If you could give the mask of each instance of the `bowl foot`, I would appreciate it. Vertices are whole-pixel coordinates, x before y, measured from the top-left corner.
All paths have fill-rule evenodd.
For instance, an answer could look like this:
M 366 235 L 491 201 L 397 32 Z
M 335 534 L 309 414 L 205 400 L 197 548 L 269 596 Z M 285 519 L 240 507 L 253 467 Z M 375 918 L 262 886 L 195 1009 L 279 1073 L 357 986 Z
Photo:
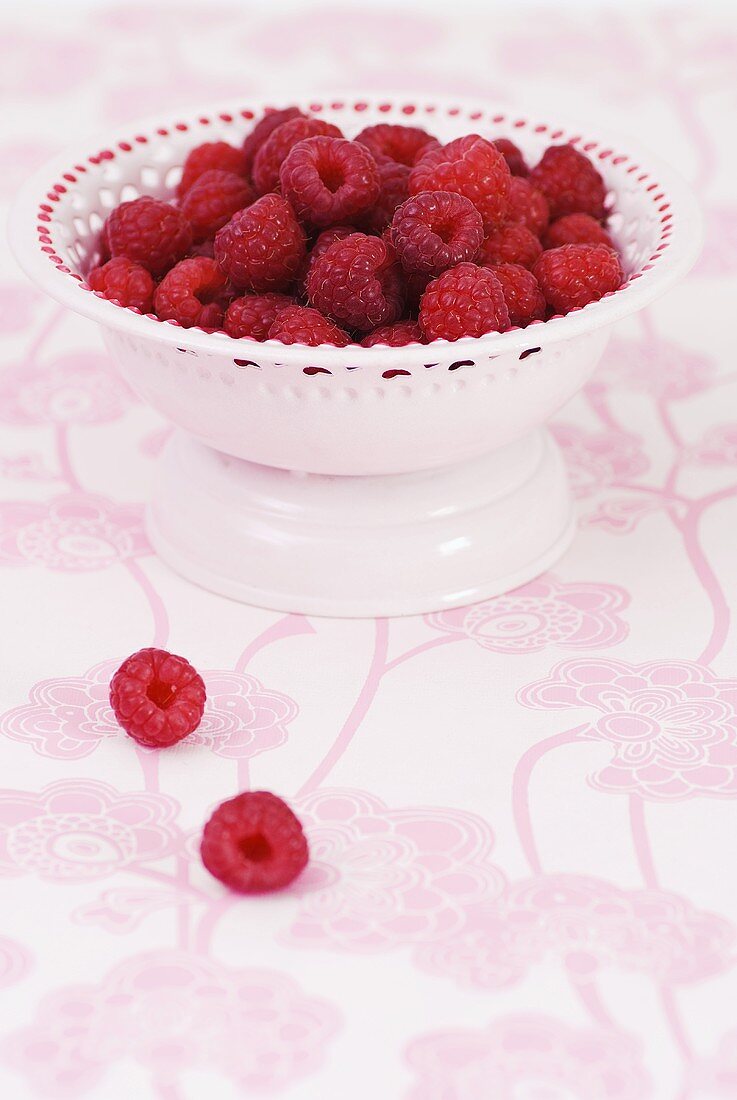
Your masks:
M 541 429 L 507 447 L 449 468 L 382 476 L 330 476 L 293 472 L 257 465 L 221 454 L 178 432 L 171 438 L 160 461 L 158 485 L 147 515 L 149 537 L 162 559 L 186 578 L 212 591 L 255 606 L 314 615 L 360 617 L 408 615 L 461 606 L 502 593 L 526 583 L 551 566 L 562 555 L 573 537 L 574 520 L 571 496 L 560 453 L 548 433 Z

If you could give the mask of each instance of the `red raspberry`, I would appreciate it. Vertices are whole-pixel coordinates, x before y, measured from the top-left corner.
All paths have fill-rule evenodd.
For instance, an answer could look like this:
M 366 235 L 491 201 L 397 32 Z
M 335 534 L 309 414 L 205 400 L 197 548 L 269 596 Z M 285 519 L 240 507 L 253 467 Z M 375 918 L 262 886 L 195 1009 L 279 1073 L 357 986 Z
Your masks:
M 359 231 L 355 227 L 347 226 L 334 226 L 323 231 L 318 235 L 304 261 L 297 279 L 297 290 L 306 297 L 307 292 L 306 283 L 308 274 L 314 260 L 323 255 L 334 241 L 343 239 Z
M 166 202 L 144 196 L 135 200 L 122 203 L 110 213 L 105 223 L 104 233 L 112 257 L 123 255 L 146 268 L 154 275 L 160 275 L 186 254 L 192 242 L 192 230 L 180 211 Z
M 270 328 L 281 311 L 295 304 L 295 300 L 288 295 L 273 293 L 261 295 L 247 295 L 237 298 L 228 305 L 224 320 L 224 329 L 232 338 L 249 338 L 261 342 L 268 339 Z
M 189 151 L 183 166 L 182 175 L 176 194 L 181 199 L 202 175 L 212 170 L 225 171 L 240 176 L 246 176 L 248 169 L 243 151 L 223 141 L 216 141 L 202 144 Z
M 379 171 L 371 154 L 362 145 L 341 138 L 314 137 L 301 142 L 292 149 L 282 165 L 280 177 L 283 194 L 293 205 L 299 219 L 319 228 L 348 221 L 370 209 L 379 197 L 381 189 Z
M 550 146 L 536 167 L 530 173 L 530 182 L 540 189 L 548 200 L 551 220 L 572 213 L 587 213 L 596 218 L 602 218 L 605 213 L 606 188 L 602 177 L 587 156 L 570 145 Z
M 406 320 L 387 325 L 381 326 L 363 338 L 360 343 L 364 347 L 372 347 L 376 345 L 383 345 L 391 347 L 402 347 L 414 343 L 425 343 L 424 335 L 417 322 L 410 320 Z
M 549 219 L 549 208 L 547 200 L 540 190 L 532 185 L 528 180 L 514 175 L 509 184 L 507 222 L 517 222 L 522 224 L 534 234 L 539 237 L 548 225 Z
M 617 254 L 605 245 L 569 244 L 544 252 L 534 267 L 533 272 L 548 303 L 557 313 L 563 314 L 598 300 L 606 294 L 617 290 L 622 284 L 624 277 Z
M 314 118 L 296 118 L 281 125 L 273 131 L 260 147 L 253 162 L 253 181 L 259 195 L 279 190 L 281 166 L 292 148 L 305 139 L 320 136 L 342 138 L 342 133 L 339 128 L 323 120 Z
M 438 147 L 438 141 L 422 128 L 392 124 L 377 124 L 365 128 L 356 136 L 355 140 L 366 146 L 375 157 L 382 155 L 388 157 L 392 160 L 410 167 L 414 165 L 430 147 Z
M 529 170 L 523 154 L 517 145 L 509 139 L 505 138 L 494 139 L 493 144 L 504 157 L 513 176 L 520 177 L 527 177 Z
M 400 318 L 403 308 L 403 294 L 401 270 L 393 250 L 380 238 L 356 233 L 342 240 L 336 241 L 311 266 L 307 281 L 308 298 L 313 306 L 347 328 L 368 333 L 380 325 L 392 323 Z
M 449 191 L 462 194 L 474 204 L 483 218 L 485 230 L 489 231 L 502 223 L 506 217 L 510 172 L 503 155 L 488 141 L 475 134 L 471 134 L 459 138 L 444 146 L 428 151 L 411 171 L 409 185 L 410 195 L 425 191 Z
M 182 200 L 180 208 L 192 227 L 193 239 L 196 243 L 200 243 L 213 235 L 219 229 L 239 210 L 250 204 L 255 197 L 249 184 L 244 178 L 229 172 L 213 169 L 202 174 L 192 185 Z
M 214 259 L 214 236 L 206 240 L 193 245 L 190 249 L 186 258 L 203 257 Z
M 215 261 L 205 257 L 193 257 L 179 262 L 163 278 L 156 290 L 154 302 L 156 314 L 162 320 L 175 320 L 184 328 L 195 326 L 212 329 L 220 328 L 223 320 L 223 306 L 218 299 L 225 289 L 227 280 Z
M 200 675 L 186 659 L 157 648 L 145 648 L 128 657 L 113 675 L 110 685 L 110 703 L 118 722 L 128 735 L 140 744 L 150 747 L 165 747 L 175 744 L 197 729 L 202 718 L 206 696 L 205 685 Z
M 413 314 L 417 313 L 422 295 L 431 281 L 433 277 L 422 273 L 405 274 L 404 284 L 405 286 L 405 295 L 408 312 Z
M 246 791 L 219 805 L 204 827 L 200 850 L 203 863 L 209 872 L 226 886 L 241 893 L 259 893 L 283 888 L 290 884 L 306 867 L 309 857 L 309 849 L 300 821 L 283 800 L 271 793 L 263 791 Z
M 269 339 L 276 339 L 285 344 L 300 344 L 315 347 L 325 344 L 343 347 L 351 343 L 350 336 L 316 309 L 304 306 L 294 305 L 279 312 L 269 331 Z
M 87 278 L 88 284 L 94 292 L 100 293 L 103 297 L 126 307 L 134 307 L 144 314 L 152 311 L 155 282 L 147 269 L 121 255 L 90 271 Z
M 421 328 L 428 340 L 443 339 L 453 341 L 466 337 L 479 337 L 489 332 L 506 330 L 509 326 L 509 314 L 500 282 L 490 269 L 466 262 L 446 271 L 429 284 L 421 299 L 419 321 Z
M 271 109 L 267 110 L 260 120 L 255 124 L 252 130 L 246 137 L 243 143 L 243 151 L 247 172 L 251 171 L 256 154 L 263 143 L 275 129 L 284 123 L 293 119 L 306 117 L 301 110 L 294 105 L 280 110 Z
M 602 244 L 611 248 L 615 247 L 610 236 L 597 220 L 587 214 L 578 213 L 564 216 L 551 224 L 543 236 L 543 244 L 546 249 L 551 249 L 567 244 Z
M 542 247 L 538 239 L 520 222 L 505 225 L 489 234 L 483 242 L 480 262 L 494 265 L 502 263 L 519 264 L 530 269 L 542 253 Z
M 546 303 L 535 276 L 526 268 L 516 264 L 504 263 L 491 268 L 501 285 L 509 313 L 511 326 L 524 327 L 534 320 L 544 320 L 546 311 Z
M 306 252 L 305 235 L 290 204 L 278 195 L 270 194 L 264 196 L 247 208 L 236 213 L 226 225 L 218 231 L 215 240 L 215 257 L 221 268 L 235 285 L 257 291 L 277 291 L 286 289 L 297 274 Z
M 391 237 L 395 249 L 405 271 L 436 275 L 458 263 L 476 258 L 484 239 L 483 221 L 480 214 L 471 201 L 464 196 L 453 192 L 427 191 L 408 199 L 397 209 L 392 220 Z
M 381 190 L 378 198 L 373 206 L 359 218 L 361 230 L 373 234 L 380 235 L 390 223 L 397 207 L 408 198 L 408 188 L 410 168 L 385 156 L 374 154 L 379 174 Z

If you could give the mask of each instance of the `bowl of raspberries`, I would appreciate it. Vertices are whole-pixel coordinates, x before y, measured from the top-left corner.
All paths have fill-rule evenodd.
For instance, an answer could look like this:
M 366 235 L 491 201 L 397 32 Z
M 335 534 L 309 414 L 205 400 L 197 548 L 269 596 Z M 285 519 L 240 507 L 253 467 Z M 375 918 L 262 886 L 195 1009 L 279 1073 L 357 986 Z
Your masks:
M 44 167 L 24 186 L 11 217 L 11 237 L 21 265 L 47 292 L 72 309 L 100 323 L 105 341 L 133 389 L 179 428 L 166 447 L 149 510 L 149 533 L 161 556 L 190 579 L 231 597 L 278 609 L 342 615 L 403 614 L 456 606 L 505 591 L 534 577 L 558 558 L 572 537 L 573 513 L 565 471 L 544 423 L 585 383 L 597 364 L 615 322 L 648 304 L 686 273 L 699 252 L 699 214 L 689 189 L 672 169 L 628 144 L 540 118 L 508 114 L 485 105 L 435 102 L 421 97 L 323 97 L 279 104 L 240 104 L 139 123 L 103 147 L 73 151 Z

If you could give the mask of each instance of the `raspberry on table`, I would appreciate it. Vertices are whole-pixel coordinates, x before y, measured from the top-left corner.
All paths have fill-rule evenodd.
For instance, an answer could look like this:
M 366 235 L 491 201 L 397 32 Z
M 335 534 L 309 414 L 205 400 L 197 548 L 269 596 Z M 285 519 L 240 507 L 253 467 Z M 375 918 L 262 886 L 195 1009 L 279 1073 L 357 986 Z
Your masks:
M 547 200 L 540 190 L 531 184 L 528 179 L 517 176 L 513 176 L 510 182 L 508 201 L 507 222 L 517 222 L 526 226 L 535 236 L 540 237 L 547 226 L 549 221 L 549 208 Z
M 153 307 L 154 281 L 149 271 L 142 266 L 123 256 L 119 256 L 90 271 L 87 277 L 87 282 L 91 289 L 109 300 L 114 301 L 123 306 L 136 308 L 142 313 L 150 313 Z
M 244 893 L 257 893 L 280 889 L 289 885 L 306 867 L 309 857 L 308 844 L 299 819 L 282 799 L 272 793 L 263 791 L 246 791 L 220 804 L 213 813 L 204 828 L 200 850 L 204 866 L 214 877 L 233 890 Z
M 531 269 L 543 251 L 539 240 L 522 223 L 509 223 L 488 234 L 483 243 L 479 262 L 494 265 L 502 263 L 518 264 Z
M 603 244 L 611 248 L 615 247 L 611 237 L 598 221 L 590 215 L 583 213 L 564 215 L 550 225 L 542 238 L 544 247 L 550 249 L 566 244 Z
M 306 139 L 293 147 L 282 164 L 280 175 L 283 196 L 291 202 L 299 219 L 317 227 L 326 227 L 334 224 L 349 222 L 371 208 L 380 195 L 381 183 L 378 168 L 370 152 L 361 144 L 336 137 L 319 136 Z
M 362 347 L 372 347 L 376 345 L 383 345 L 391 347 L 401 347 L 416 343 L 425 343 L 424 335 L 418 323 L 412 320 L 404 320 L 387 325 L 381 326 L 364 337 L 360 342 Z
M 245 160 L 246 172 L 251 173 L 254 159 L 260 147 L 273 131 L 284 123 L 293 119 L 306 117 L 302 111 L 294 105 L 281 109 L 267 109 L 244 140 L 242 148 Z
M 157 287 L 154 298 L 155 311 L 160 320 L 173 320 L 185 328 L 196 326 L 212 329 L 220 328 L 223 320 L 223 306 L 219 299 L 227 284 L 227 279 L 214 260 L 204 257 L 192 257 L 181 261 L 166 274 Z
M 154 275 L 160 275 L 185 255 L 192 243 L 192 230 L 183 214 L 171 204 L 146 196 L 124 202 L 110 212 L 104 226 L 104 238 L 108 246 L 111 257 L 124 256 L 146 268 Z
M 305 235 L 290 204 L 278 195 L 268 193 L 250 206 L 236 213 L 226 225 L 215 236 L 215 257 L 222 270 L 236 286 L 246 288 L 256 292 L 285 290 L 296 276 L 306 252 Z
M 376 162 L 380 180 L 380 192 L 375 204 L 358 219 L 362 231 L 380 235 L 391 222 L 394 212 L 408 197 L 408 190 L 410 167 L 381 154 L 372 154 Z
M 247 176 L 248 168 L 243 150 L 222 141 L 202 143 L 189 151 L 184 163 L 181 178 L 176 194 L 181 199 L 202 175 L 212 170 L 225 171 L 243 177 Z
M 355 226 L 333 226 L 319 233 L 304 260 L 296 280 L 296 287 L 298 292 L 306 297 L 307 293 L 307 279 L 312 263 L 327 250 L 334 241 L 344 239 L 348 236 L 359 231 Z
M 113 675 L 110 685 L 110 703 L 118 722 L 127 734 L 140 744 L 149 747 L 167 747 L 176 743 L 197 729 L 202 719 L 206 697 L 205 685 L 201 676 L 186 659 L 157 648 L 145 648 L 128 657 Z
M 228 305 L 224 320 L 224 330 L 233 338 L 249 338 L 262 342 L 269 338 L 269 331 L 276 318 L 282 310 L 296 304 L 295 299 L 285 294 L 269 293 L 261 295 L 250 294 L 237 298 Z
M 554 220 L 571 213 L 587 213 L 598 220 L 605 215 L 606 186 L 601 175 L 586 155 L 569 144 L 549 147 L 538 164 L 530 172 L 529 181 L 541 190 L 547 199 L 550 207 L 550 217 Z
M 408 272 L 422 272 L 436 276 L 448 268 L 476 257 L 484 240 L 483 221 L 477 209 L 469 199 L 459 193 L 439 191 L 426 191 L 407 199 L 394 213 L 391 228 L 391 240 L 404 270 Z
M 505 158 L 492 143 L 475 134 L 469 134 L 438 148 L 429 150 L 412 169 L 409 182 L 410 196 L 425 191 L 448 191 L 460 193 L 470 200 L 481 214 L 486 231 L 490 231 L 503 223 L 507 215 L 508 195 L 511 176 Z
M 307 280 L 308 298 L 311 304 L 331 319 L 351 330 L 368 332 L 379 326 L 397 321 L 402 316 L 404 300 L 401 269 L 393 250 L 382 238 L 356 233 L 335 242 L 311 265 Z
M 242 177 L 227 171 L 211 169 L 201 175 L 190 187 L 180 204 L 180 209 L 191 225 L 194 243 L 200 243 L 211 237 L 239 210 L 250 204 L 255 197 L 250 184 Z
M 510 325 L 523 328 L 534 320 L 544 320 L 546 312 L 546 302 L 535 276 L 526 268 L 520 265 L 503 263 L 495 266 L 490 269 L 500 282 L 509 313 Z
M 490 269 L 466 262 L 446 271 L 430 283 L 421 298 L 419 319 L 420 327 L 428 340 L 441 339 L 455 341 L 465 337 L 479 337 L 490 332 L 502 332 L 510 327 L 509 314 L 500 282 Z
M 366 146 L 375 157 L 382 155 L 388 157 L 395 162 L 411 167 L 419 160 L 430 147 L 438 147 L 439 142 L 422 128 L 403 125 L 382 123 L 366 127 L 356 136 L 355 140 Z
M 351 343 L 350 336 L 317 309 L 298 305 L 293 305 L 278 312 L 269 332 L 268 338 L 278 340 L 286 345 L 299 344 L 314 347 L 326 344 L 343 347 Z
M 604 245 L 568 244 L 544 252 L 532 270 L 548 303 L 558 314 L 564 314 L 598 300 L 605 295 L 618 289 L 622 284 L 624 277 L 618 256 L 613 250 Z
M 282 124 L 273 131 L 260 147 L 254 159 L 252 173 L 254 185 L 259 195 L 279 190 L 280 178 L 280 168 L 292 148 L 300 142 L 308 138 L 319 136 L 342 138 L 342 132 L 338 127 L 321 119 L 313 118 L 295 118 Z
M 493 141 L 493 144 L 504 157 L 513 176 L 518 177 L 527 177 L 529 170 L 523 154 L 517 145 L 508 138 L 498 138 Z

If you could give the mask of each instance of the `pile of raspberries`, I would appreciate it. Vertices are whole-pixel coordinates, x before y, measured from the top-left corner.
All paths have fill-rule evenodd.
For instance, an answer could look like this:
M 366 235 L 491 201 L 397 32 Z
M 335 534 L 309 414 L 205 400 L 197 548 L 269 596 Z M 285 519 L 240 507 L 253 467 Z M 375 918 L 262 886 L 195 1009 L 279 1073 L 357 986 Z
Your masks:
M 88 273 L 90 289 L 121 305 L 178 325 L 228 333 L 231 337 L 305 345 L 399 346 L 502 332 L 577 310 L 619 289 L 625 278 L 607 226 L 606 186 L 588 157 L 570 144 L 550 146 L 531 170 L 514 142 L 469 134 L 442 145 L 421 127 L 386 124 L 367 126 L 351 141 L 334 125 L 292 107 L 266 112 L 239 148 L 223 141 L 201 144 L 188 153 L 174 200 L 169 202 L 146 196 L 119 205 L 107 218 L 100 236 L 100 264 Z

